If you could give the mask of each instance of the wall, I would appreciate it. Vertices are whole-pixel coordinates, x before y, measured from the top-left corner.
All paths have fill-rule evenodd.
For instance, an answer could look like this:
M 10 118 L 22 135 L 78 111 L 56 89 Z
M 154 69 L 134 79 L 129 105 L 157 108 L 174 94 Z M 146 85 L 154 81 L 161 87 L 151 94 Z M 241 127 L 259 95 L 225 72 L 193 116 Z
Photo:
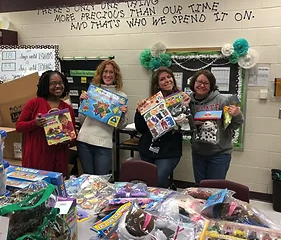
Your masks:
M 279 55 L 281 43 L 280 35 L 281 31 L 281 2 L 277 0 L 218 0 L 214 1 L 178 0 L 141 0 L 124 3 L 116 3 L 70 8 L 45 9 L 36 11 L 4 14 L 10 21 L 14 29 L 18 31 L 21 44 L 60 44 L 60 56 L 105 56 L 114 55 L 123 72 L 124 82 L 124 91 L 129 95 L 129 117 L 132 122 L 135 106 L 139 100 L 147 97 L 149 90 L 149 78 L 151 73 L 142 67 L 139 62 L 139 54 L 145 48 L 149 48 L 159 41 L 165 44 L 169 48 L 202 47 L 220 47 L 226 43 L 232 43 L 236 39 L 241 37 L 246 38 L 249 42 L 260 54 L 259 65 L 270 64 L 270 79 L 280 76 L 280 68 L 281 60 Z M 228 178 L 248 185 L 252 191 L 271 193 L 271 168 L 281 168 L 281 120 L 277 119 L 280 101 L 270 98 L 264 101 L 259 100 L 259 87 L 249 87 L 248 92 L 246 122 L 245 151 L 234 153 Z M 187 144 L 184 149 L 184 155 L 175 173 L 175 179 L 193 182 L 190 154 L 190 148 Z

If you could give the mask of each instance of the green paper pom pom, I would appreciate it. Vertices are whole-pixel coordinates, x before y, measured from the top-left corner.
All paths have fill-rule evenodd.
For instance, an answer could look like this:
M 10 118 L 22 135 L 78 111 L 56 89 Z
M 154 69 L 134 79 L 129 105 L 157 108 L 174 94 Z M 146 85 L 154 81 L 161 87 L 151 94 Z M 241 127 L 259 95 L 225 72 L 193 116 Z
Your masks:
M 245 55 L 247 52 L 249 48 L 249 44 L 246 39 L 242 38 L 238 39 L 233 43 L 233 45 L 234 51 L 237 52 L 238 55 L 241 56 Z
M 150 62 L 152 58 L 151 52 L 150 49 L 145 49 L 141 52 L 140 57 L 140 62 L 143 67 L 148 68 L 150 67 Z
M 238 62 L 239 58 L 239 56 L 237 52 L 235 50 L 228 58 L 230 63 L 235 64 Z
M 165 53 L 163 53 L 159 55 L 161 66 L 170 67 L 172 63 L 170 55 Z
M 161 59 L 159 58 L 152 58 L 149 65 L 149 68 L 154 71 L 155 70 L 162 66 L 161 63 Z

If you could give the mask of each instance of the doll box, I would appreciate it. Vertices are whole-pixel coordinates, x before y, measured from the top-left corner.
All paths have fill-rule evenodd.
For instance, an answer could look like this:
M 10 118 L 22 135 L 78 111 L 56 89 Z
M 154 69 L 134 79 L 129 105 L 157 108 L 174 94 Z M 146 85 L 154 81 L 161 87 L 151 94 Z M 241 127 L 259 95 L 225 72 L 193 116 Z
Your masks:
M 17 166 L 11 166 L 6 169 L 7 177 L 9 179 L 19 179 L 30 182 L 34 182 L 39 180 L 43 180 L 56 186 L 57 191 L 59 196 L 65 197 L 67 196 L 66 192 L 62 173 L 53 172 L 34 169 L 21 167 Z
M 53 145 L 65 142 L 70 141 L 76 138 L 76 135 L 74 125 L 76 125 L 72 123 L 72 119 L 70 114 L 69 109 L 64 109 L 62 110 L 42 115 L 42 117 L 46 118 L 47 122 L 45 127 L 44 128 L 45 133 L 48 144 L 49 145 Z
M 68 198 L 60 197 L 60 195 L 57 199 L 57 202 L 55 207 L 60 209 L 60 214 L 61 216 L 65 221 L 68 225 L 71 231 L 71 234 L 70 239 L 73 240 L 78 240 L 77 215 L 76 203 L 76 199 L 74 198 Z M 64 226 L 64 228 L 67 228 L 67 226 Z M 66 230 L 68 229 L 64 229 L 64 231 Z
M 201 121 L 210 120 L 217 120 L 221 119 L 222 115 L 222 110 L 218 110 L 220 111 L 201 111 L 196 113 L 194 117 L 195 122 L 196 121 L 201 120 Z
M 122 113 L 120 107 L 127 104 L 128 99 L 127 98 L 115 93 L 113 93 L 105 89 L 98 87 L 94 85 L 90 85 L 87 92 L 89 97 L 87 100 L 83 100 L 81 104 L 78 112 L 84 115 L 90 117 L 114 127 L 117 127 L 119 122 L 121 118 Z

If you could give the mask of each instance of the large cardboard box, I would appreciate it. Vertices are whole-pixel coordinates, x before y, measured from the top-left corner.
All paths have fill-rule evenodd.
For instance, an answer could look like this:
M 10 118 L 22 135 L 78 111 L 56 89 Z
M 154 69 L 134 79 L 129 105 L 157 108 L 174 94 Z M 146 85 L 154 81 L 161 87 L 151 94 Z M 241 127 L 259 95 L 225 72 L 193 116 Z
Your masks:
M 0 85 L 0 116 L 1 114 L 0 121 L 0 126 L 7 127 L 15 127 L 15 124 L 20 114 L 25 103 L 30 99 L 36 96 L 37 88 L 39 77 L 37 72 L 18 79 L 1 84 Z
M 34 73 L 15 80 L 0 84 L 0 128 L 5 127 L 14 128 L 15 124 L 19 117 L 23 107 L 26 102 L 30 99 L 36 96 L 38 82 L 39 78 L 38 73 Z M 14 129 L 9 131 L 7 137 L 5 140 L 4 158 L 13 159 L 21 159 L 21 154 L 22 134 L 18 133 Z

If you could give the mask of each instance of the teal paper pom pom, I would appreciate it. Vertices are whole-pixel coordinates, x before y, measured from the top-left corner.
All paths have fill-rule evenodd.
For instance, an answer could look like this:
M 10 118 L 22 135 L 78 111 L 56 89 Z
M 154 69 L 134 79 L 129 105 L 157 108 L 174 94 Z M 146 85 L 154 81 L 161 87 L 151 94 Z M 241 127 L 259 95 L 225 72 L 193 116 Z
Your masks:
M 154 71 L 155 70 L 162 66 L 161 63 L 161 59 L 159 58 L 152 58 L 149 65 L 150 69 Z
M 170 67 L 172 63 L 170 55 L 165 53 L 163 53 L 159 55 L 161 66 Z
M 230 63 L 235 64 L 238 62 L 239 58 L 239 56 L 237 52 L 235 50 L 228 58 Z
M 249 45 L 246 39 L 240 38 L 241 39 L 237 39 L 233 44 L 234 51 L 240 56 L 241 56 L 245 55 L 248 51 L 249 47 Z
M 140 57 L 140 62 L 143 67 L 148 68 L 150 67 L 150 62 L 152 58 L 151 52 L 150 49 L 145 49 L 141 52 Z

